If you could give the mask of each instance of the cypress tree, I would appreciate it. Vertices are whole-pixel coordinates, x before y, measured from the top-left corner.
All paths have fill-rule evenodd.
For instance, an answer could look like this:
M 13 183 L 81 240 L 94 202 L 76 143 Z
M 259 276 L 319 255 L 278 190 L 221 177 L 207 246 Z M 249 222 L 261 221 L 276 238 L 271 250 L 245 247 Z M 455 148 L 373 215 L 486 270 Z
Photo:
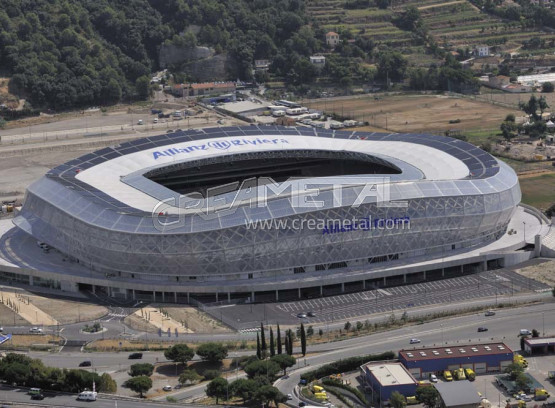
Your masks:
M 261 325 L 261 336 L 260 334 L 261 340 L 261 350 L 263 351 L 267 350 L 267 346 L 265 336 L 264 327 L 262 322 Z
M 270 355 L 272 358 L 275 354 L 275 344 L 274 339 L 273 330 L 270 326 L 270 340 L 269 338 L 270 344 Z
M 282 341 L 280 329 L 279 323 L 277 326 L 277 352 L 278 354 L 282 354 Z
M 301 323 L 300 335 L 301 345 L 301 351 L 303 356 L 307 355 L 306 354 L 306 335 L 304 325 L 305 324 Z
M 258 359 L 260 360 L 261 359 L 261 355 L 260 340 L 259 334 L 257 332 L 257 350 L 256 354 Z

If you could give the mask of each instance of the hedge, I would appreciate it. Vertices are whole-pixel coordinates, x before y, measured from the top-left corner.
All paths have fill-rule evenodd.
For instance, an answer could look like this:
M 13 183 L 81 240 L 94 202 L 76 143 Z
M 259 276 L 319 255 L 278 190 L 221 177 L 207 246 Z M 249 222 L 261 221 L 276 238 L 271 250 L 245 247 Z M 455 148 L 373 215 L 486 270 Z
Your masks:
M 334 374 L 347 372 L 355 370 L 365 363 L 373 361 L 390 360 L 396 358 L 395 352 L 390 351 L 379 354 L 374 354 L 349 358 L 333 362 L 334 363 L 327 364 L 317 369 L 305 373 L 301 375 L 301 378 L 309 382 Z

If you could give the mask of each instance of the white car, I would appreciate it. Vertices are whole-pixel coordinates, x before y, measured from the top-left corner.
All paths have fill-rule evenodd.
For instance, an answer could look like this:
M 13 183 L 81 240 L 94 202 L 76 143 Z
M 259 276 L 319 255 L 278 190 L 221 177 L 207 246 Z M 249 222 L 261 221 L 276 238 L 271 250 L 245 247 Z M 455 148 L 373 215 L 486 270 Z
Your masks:
M 163 388 L 164 391 L 170 391 L 172 390 L 172 386 L 170 385 L 165 385 Z
M 438 381 L 437 376 L 433 374 L 431 374 L 429 378 L 430 380 L 430 382 L 435 383 L 439 382 Z
M 29 332 L 32 333 L 41 333 L 43 332 L 42 328 L 37 327 L 33 327 L 29 329 Z
M 421 342 L 420 340 L 416 338 L 412 338 L 409 343 L 412 344 L 422 343 Z
M 292 400 L 293 398 L 292 394 L 287 394 L 287 400 Z
M 523 394 L 525 393 L 519 395 L 515 398 L 518 400 L 521 400 L 527 402 L 533 401 L 532 400 L 532 398 L 526 394 Z

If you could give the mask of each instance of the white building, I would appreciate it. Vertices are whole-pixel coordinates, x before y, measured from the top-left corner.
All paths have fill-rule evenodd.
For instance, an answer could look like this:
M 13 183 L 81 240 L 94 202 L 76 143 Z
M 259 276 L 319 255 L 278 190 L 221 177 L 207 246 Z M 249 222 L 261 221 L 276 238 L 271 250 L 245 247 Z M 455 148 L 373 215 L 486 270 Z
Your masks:
M 310 56 L 310 62 L 319 70 L 321 70 L 325 65 L 326 60 L 325 56 L 317 55 L 313 56 Z
M 486 57 L 490 55 L 489 48 L 489 46 L 485 45 L 480 45 L 475 47 L 474 54 L 479 57 Z

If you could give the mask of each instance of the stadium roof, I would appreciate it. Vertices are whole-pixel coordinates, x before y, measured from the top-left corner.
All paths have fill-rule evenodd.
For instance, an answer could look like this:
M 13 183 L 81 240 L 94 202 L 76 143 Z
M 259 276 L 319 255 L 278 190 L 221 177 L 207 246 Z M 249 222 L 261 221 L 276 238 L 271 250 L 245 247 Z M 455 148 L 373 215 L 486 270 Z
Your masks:
M 406 361 L 416 361 L 443 358 L 451 358 L 460 357 L 477 356 L 514 353 L 508 346 L 503 343 L 490 343 L 488 344 L 475 344 L 440 347 L 419 348 L 411 350 L 400 350 L 399 353 Z

